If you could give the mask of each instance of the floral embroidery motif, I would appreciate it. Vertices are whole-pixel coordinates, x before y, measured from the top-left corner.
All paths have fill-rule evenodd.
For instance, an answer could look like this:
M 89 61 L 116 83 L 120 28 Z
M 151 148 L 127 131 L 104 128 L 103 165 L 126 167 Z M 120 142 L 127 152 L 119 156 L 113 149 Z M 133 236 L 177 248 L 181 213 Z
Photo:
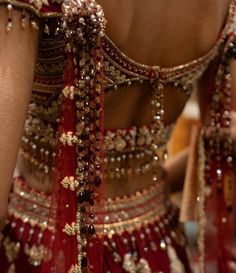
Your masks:
M 17 259 L 19 254 L 20 248 L 20 244 L 19 242 L 15 242 L 11 241 L 9 237 L 6 237 L 6 238 L 3 243 L 3 245 L 5 249 L 6 256 L 8 260 L 9 263 L 11 263 Z
M 70 236 L 73 236 L 77 234 L 75 233 L 77 233 L 79 229 L 79 225 L 76 223 L 74 222 L 70 225 L 67 223 L 64 228 L 63 231 L 65 233 Z
M 38 245 L 40 246 L 34 245 L 33 245 L 30 247 L 27 243 L 24 248 L 25 253 L 28 255 L 29 259 L 29 263 L 34 266 L 39 266 L 41 263 L 43 259 L 44 252 L 43 245 Z
M 123 262 L 123 267 L 127 272 L 132 273 L 151 273 L 151 269 L 149 265 L 147 260 L 143 258 L 141 258 L 137 263 L 136 261 L 136 257 L 133 255 L 129 253 L 128 253 L 126 254 L 125 254 Z
M 61 137 L 59 138 L 60 142 L 64 145 L 72 146 L 77 143 L 78 139 L 78 137 L 77 136 L 73 134 L 74 133 L 70 131 L 66 133 L 62 133 Z
M 73 265 L 68 273 L 79 273 L 80 272 L 79 269 L 78 265 Z
M 71 189 L 69 190 L 74 191 L 78 188 L 79 184 L 79 183 L 76 179 L 75 181 L 75 177 L 71 176 L 69 177 L 65 177 L 61 182 L 62 186 L 67 189 Z
M 72 100 L 74 99 L 75 91 L 75 87 L 73 86 L 66 86 L 63 90 L 62 92 L 65 97 L 70 99 Z
M 48 6 L 49 4 L 47 0 L 29 0 L 29 3 L 33 5 L 37 10 L 40 10 L 44 4 L 45 5 Z

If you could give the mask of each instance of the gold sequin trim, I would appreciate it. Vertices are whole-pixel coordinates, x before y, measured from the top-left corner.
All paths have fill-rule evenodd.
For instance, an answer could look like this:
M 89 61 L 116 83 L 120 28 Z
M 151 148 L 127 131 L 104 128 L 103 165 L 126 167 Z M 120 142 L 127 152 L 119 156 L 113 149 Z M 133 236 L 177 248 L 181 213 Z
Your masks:
M 199 250 L 199 268 L 201 273 L 205 273 L 205 227 L 206 223 L 205 206 L 205 162 L 206 160 L 205 155 L 204 144 L 203 133 L 203 129 L 200 133 L 198 147 L 198 163 L 199 183 L 199 189 L 198 204 L 199 224 L 199 230 L 197 242 Z
M 73 100 L 75 95 L 75 87 L 73 86 L 66 86 L 63 90 L 62 92 L 65 97 L 70 99 Z
M 147 260 L 143 258 L 141 258 L 137 263 L 135 258 L 132 254 L 128 253 L 126 254 L 125 254 L 123 262 L 123 269 L 129 273 L 152 273 L 150 266 Z
M 69 189 L 72 191 L 78 190 L 77 189 L 79 185 L 79 182 L 74 178 L 76 177 L 71 176 L 69 177 L 65 177 L 61 182 L 62 186 L 67 189 Z
M 28 3 L 23 2 L 15 0 L 0 0 L 0 4 L 10 4 L 16 7 L 23 8 L 24 8 L 34 13 L 39 17 L 43 17 L 52 18 L 61 17 L 61 12 L 40 12 L 37 8 L 32 5 Z
M 70 236 L 72 236 L 76 235 L 79 230 L 79 225 L 78 227 L 77 223 L 74 222 L 70 225 L 67 223 L 64 228 L 63 231 L 65 233 Z
M 77 265 L 73 265 L 69 271 L 68 273 L 79 273 L 79 266 Z
M 29 258 L 29 263 L 34 266 L 39 266 L 41 263 L 43 259 L 44 253 L 44 249 L 43 245 L 38 245 L 40 246 L 34 245 L 33 245 L 30 247 L 27 243 L 24 248 L 24 251 Z
M 3 246 L 5 249 L 5 254 L 9 263 L 11 263 L 15 261 L 18 257 L 20 250 L 20 244 L 19 242 L 15 242 L 11 241 L 9 237 L 6 237 L 4 241 L 3 242 Z
M 74 133 L 70 131 L 66 133 L 62 133 L 62 134 L 59 139 L 62 144 L 65 145 L 72 146 L 78 142 L 78 138 L 75 134 L 74 136 Z

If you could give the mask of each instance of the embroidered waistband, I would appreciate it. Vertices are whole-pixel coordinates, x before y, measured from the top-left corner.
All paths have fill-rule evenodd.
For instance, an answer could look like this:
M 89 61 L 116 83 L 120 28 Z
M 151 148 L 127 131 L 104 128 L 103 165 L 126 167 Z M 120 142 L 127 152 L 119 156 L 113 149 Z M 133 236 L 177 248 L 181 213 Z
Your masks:
M 114 234 L 119 234 L 125 231 L 131 232 L 134 230 L 158 220 L 170 210 L 171 206 L 166 200 L 164 192 L 164 182 L 160 182 L 148 188 L 129 196 L 122 197 L 118 197 L 114 199 L 102 199 L 94 208 L 96 217 L 95 220 L 95 226 L 99 234 L 104 234 L 104 233 L 110 237 Z M 20 220 L 24 223 L 28 223 L 32 226 L 38 226 L 43 231 L 46 229 L 53 231 L 53 226 L 48 225 L 49 211 L 51 201 L 50 195 L 35 190 L 28 186 L 22 178 L 15 178 L 14 183 L 13 191 L 11 195 L 9 206 L 9 216 Z M 53 212 L 51 209 L 50 213 L 50 217 L 53 217 Z M 167 216 L 171 216 L 170 211 Z

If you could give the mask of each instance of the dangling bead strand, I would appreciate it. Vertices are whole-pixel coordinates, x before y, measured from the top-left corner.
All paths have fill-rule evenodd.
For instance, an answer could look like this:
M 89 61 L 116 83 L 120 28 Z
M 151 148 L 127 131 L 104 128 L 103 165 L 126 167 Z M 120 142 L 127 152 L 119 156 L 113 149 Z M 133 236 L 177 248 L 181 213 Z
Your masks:
M 6 27 L 7 32 L 10 32 L 13 26 L 12 19 L 12 10 L 13 8 L 11 4 L 8 4 L 7 6 L 8 14 L 8 18 L 7 29 Z
M 21 24 L 22 28 L 25 28 L 26 26 L 26 16 L 25 9 L 23 9 L 21 17 Z

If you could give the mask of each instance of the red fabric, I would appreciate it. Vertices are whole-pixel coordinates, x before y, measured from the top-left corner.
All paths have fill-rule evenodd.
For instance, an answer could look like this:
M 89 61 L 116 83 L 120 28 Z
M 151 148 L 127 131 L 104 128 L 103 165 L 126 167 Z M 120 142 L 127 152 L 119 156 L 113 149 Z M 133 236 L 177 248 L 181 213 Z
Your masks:
M 115 243 L 117 247 L 117 253 L 122 257 L 132 250 L 136 250 L 138 255 L 138 261 L 142 258 L 147 260 L 151 268 L 151 272 L 153 273 L 162 271 L 164 273 L 171 273 L 170 265 L 170 261 L 166 251 L 159 248 L 161 238 L 167 237 L 171 238 L 171 232 L 173 232 L 178 224 L 178 217 L 177 213 L 170 223 L 161 230 L 161 235 L 157 235 L 155 231 L 155 227 L 160 227 L 159 222 L 155 222 L 130 233 L 126 232 L 119 235 L 115 235 L 111 238 L 105 237 L 104 240 L 110 244 Z M 44 272 L 41 266 L 34 266 L 29 264 L 29 258 L 24 251 L 25 244 L 33 245 L 37 245 L 36 239 L 28 240 L 29 231 L 23 222 L 17 220 L 17 224 L 14 229 L 7 226 L 4 231 L 4 237 L 3 241 L 8 237 L 12 241 L 18 243 L 20 242 L 20 251 L 18 256 L 14 263 L 16 267 L 16 273 L 20 273 L 24 272 L 31 273 L 37 273 Z M 104 261 L 101 273 L 113 272 L 111 273 L 127 273 L 122 267 L 122 263 L 115 262 L 112 250 L 106 247 L 105 246 L 103 255 L 101 255 Z M 171 243 L 185 269 L 185 273 L 192 273 L 186 253 L 185 245 L 182 245 L 173 239 L 171 239 Z M 91 263 L 95 266 L 93 272 L 100 272 L 96 267 L 100 262 L 96 260 L 99 255 L 94 255 L 99 252 L 99 250 L 103 241 L 103 239 L 91 244 L 88 252 Z M 0 255 L 1 273 L 7 273 L 11 263 L 7 261 L 6 253 L 4 248 L 0 246 Z M 24 236 L 19 239 L 19 231 L 21 227 L 24 227 Z M 150 243 L 155 243 L 157 247 L 155 252 L 151 247 Z M 11 218 L 9 223 L 16 222 L 16 219 Z M 135 249 L 131 242 L 135 239 Z M 128 244 L 123 243 L 126 237 Z M 149 229 L 149 234 L 145 233 L 147 228 Z M 140 235 L 145 235 L 143 240 Z M 164 221 L 165 217 L 161 220 Z
M 223 145 L 228 143 L 227 138 L 219 141 L 219 148 L 210 144 L 213 140 L 213 143 L 218 136 L 218 133 L 216 129 L 214 135 L 206 138 L 205 141 L 206 162 L 208 166 L 205 170 L 205 187 L 211 188 L 211 196 L 206 195 L 205 210 L 206 217 L 205 244 L 205 260 L 211 260 L 211 264 L 214 268 L 214 273 L 230 273 L 227 263 L 231 258 L 228 248 L 233 247 L 234 239 L 234 232 L 235 222 L 234 217 L 235 203 L 232 197 L 233 197 L 235 189 L 234 184 L 235 177 L 233 173 L 232 165 L 227 162 L 228 156 L 226 152 L 228 148 Z M 235 35 L 231 34 L 228 38 L 227 42 L 222 50 L 222 54 L 216 67 L 209 85 L 209 93 L 207 109 L 206 129 L 212 126 L 211 121 L 212 116 L 215 117 L 220 117 L 220 128 L 229 128 L 230 125 L 229 120 L 225 120 L 224 113 L 226 111 L 230 112 L 231 108 L 230 100 L 232 91 L 227 84 L 225 77 L 227 74 L 227 67 L 231 61 L 231 57 L 228 52 L 230 47 L 231 42 L 235 39 Z M 220 90 L 220 99 L 218 103 L 212 101 L 217 89 Z M 220 179 L 217 176 L 217 172 L 218 168 L 222 171 L 222 175 Z M 211 272 L 212 269 L 206 268 L 206 272 Z M 232 204 L 229 206 L 229 200 L 232 199 Z M 216 159 L 220 157 L 220 161 Z M 222 188 L 218 188 L 220 184 Z
M 76 193 L 62 187 L 60 182 L 67 176 L 75 176 L 76 166 L 77 163 L 76 146 L 70 146 L 61 144 L 58 139 L 57 152 L 57 164 L 53 188 L 51 211 L 49 217 L 49 218 L 54 220 L 53 224 L 51 219 L 49 222 L 54 225 L 55 231 L 55 239 L 53 243 L 45 238 L 44 242 L 44 246 L 52 251 L 52 259 L 49 261 L 46 260 L 47 252 L 45 254 L 45 261 L 42 267 L 42 272 L 46 273 L 51 271 L 53 267 L 54 273 L 62 273 L 69 272 L 71 266 L 77 264 L 78 251 L 76 236 L 68 236 L 63 230 L 66 224 L 70 224 L 75 221 L 77 210 L 77 198 Z M 76 110 L 75 101 L 62 96 L 60 114 L 58 128 L 58 136 L 65 132 L 70 131 L 75 133 L 76 129 Z M 72 86 L 74 81 L 74 72 L 73 56 L 69 54 L 68 55 L 65 63 L 64 78 L 65 87 L 67 85 Z

